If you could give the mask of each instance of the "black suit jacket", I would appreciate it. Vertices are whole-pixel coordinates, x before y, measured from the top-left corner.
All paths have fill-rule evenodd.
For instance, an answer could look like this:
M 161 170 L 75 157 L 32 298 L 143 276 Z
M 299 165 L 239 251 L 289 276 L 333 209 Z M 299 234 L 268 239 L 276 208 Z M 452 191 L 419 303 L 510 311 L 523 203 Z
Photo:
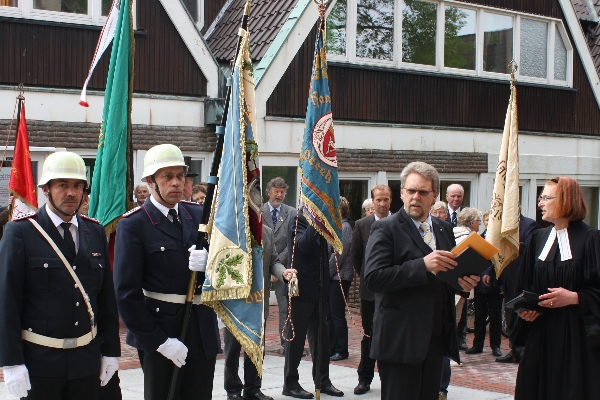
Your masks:
M 99 375 L 101 356 L 120 356 L 119 324 L 105 231 L 99 223 L 82 216 L 77 216 L 79 245 L 76 257 L 72 265 L 90 300 L 97 321 L 98 335 L 89 345 L 67 350 L 51 348 L 23 341 L 21 330 L 26 329 L 45 336 L 59 339 L 80 337 L 90 331 L 90 320 L 84 300 L 72 277 L 54 250 L 27 218 L 8 223 L 0 247 L 0 364 L 4 366 L 25 364 L 31 376 L 75 379 Z M 71 252 L 43 206 L 33 217 L 48 234 L 67 257 Z
M 446 221 L 449 223 L 451 223 L 451 217 L 450 210 L 451 209 L 447 208 L 447 216 Z M 465 207 L 461 205 L 456 212 L 457 212 L 457 217 L 458 219 L 458 214 L 460 214 L 460 213 Z
M 186 295 L 190 276 L 189 263 L 189 247 L 196 244 L 198 229 L 202 214 L 202 206 L 189 202 L 180 202 L 178 207 L 182 228 L 182 232 L 148 200 L 141 207 L 122 218 L 118 223 L 115 249 L 114 276 L 119 312 L 128 329 L 127 344 L 151 354 L 169 338 L 179 338 L 182 322 L 184 305 L 161 301 L 144 296 L 142 288 L 156 293 Z M 203 305 L 193 305 L 189 326 L 185 342 L 189 358 L 198 358 L 200 339 L 207 359 L 215 357 L 218 351 L 217 328 L 216 315 L 212 309 Z
M 375 295 L 367 290 L 364 280 L 365 253 L 372 225 L 375 221 L 375 216 L 372 214 L 356 221 L 352 236 L 351 249 L 351 254 L 353 265 L 361 280 L 359 290 L 361 300 L 374 301 Z
M 365 277 L 368 290 L 375 293 L 375 313 L 370 357 L 374 359 L 398 363 L 419 364 L 425 360 L 432 335 L 435 292 L 430 280 L 432 276 L 427 272 L 423 258 L 433 251 L 424 242 L 413 222 L 403 208 L 398 213 L 373 223 L 366 251 Z M 443 282 L 443 295 L 450 306 L 451 312 L 443 322 L 446 326 L 445 355 L 459 362 L 456 332 L 454 300 L 454 290 Z M 438 250 L 450 250 L 456 245 L 451 224 L 433 217 L 432 224 Z

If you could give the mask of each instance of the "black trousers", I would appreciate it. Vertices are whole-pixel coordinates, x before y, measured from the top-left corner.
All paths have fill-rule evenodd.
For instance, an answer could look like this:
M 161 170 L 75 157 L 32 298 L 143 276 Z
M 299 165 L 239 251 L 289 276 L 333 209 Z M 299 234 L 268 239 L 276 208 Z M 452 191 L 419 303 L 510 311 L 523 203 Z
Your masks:
M 371 346 L 371 338 L 369 337 L 363 336 L 361 342 L 361 359 L 357 370 L 359 381 L 367 384 L 371 383 L 373 379 L 376 360 L 372 359 L 369 357 Z M 361 300 L 361 317 L 363 330 L 366 335 L 371 336 L 372 334 L 372 329 L 375 306 L 375 301 Z
M 330 289 L 328 313 L 329 345 L 330 355 L 338 353 L 344 356 L 348 356 L 348 327 L 346 319 L 346 308 L 344 298 L 347 298 L 349 288 L 352 281 L 341 280 L 341 284 L 343 291 L 340 287 L 340 281 L 331 279 L 330 284 Z
M 462 310 L 457 310 L 457 315 L 459 312 L 461 316 L 457 326 L 457 338 L 459 343 L 466 341 L 467 325 L 467 315 L 468 305 L 468 301 L 465 297 L 463 304 Z
M 284 384 L 283 390 L 296 389 L 300 387 L 299 380 L 298 366 L 301 360 L 307 333 L 309 343 L 310 351 L 313 356 L 312 376 L 315 383 L 320 379 L 321 387 L 330 385 L 329 370 L 328 329 L 326 318 L 328 305 L 324 302 L 322 311 L 323 319 L 321 326 L 321 350 L 318 357 L 320 365 L 320 378 L 316 377 L 316 357 L 318 344 L 319 324 L 319 308 L 318 303 L 306 302 L 293 297 L 292 302 L 291 318 L 295 329 L 295 336 L 294 340 L 290 342 L 286 342 L 285 349 Z M 286 337 L 291 339 L 292 335 L 291 323 L 286 326 Z
M 477 348 L 483 348 L 486 331 L 486 321 L 489 314 L 490 321 L 490 344 L 491 348 L 499 348 L 501 344 L 501 317 L 503 296 L 499 293 L 493 293 L 475 292 L 475 333 L 473 346 Z
M 199 399 L 204 400 L 212 398 L 213 383 L 216 359 L 216 357 L 206 360 L 202 345 L 200 345 L 200 357 L 196 359 L 186 359 L 186 363 L 179 372 L 174 400 L 178 400 Z M 167 398 L 170 386 L 174 364 L 168 359 L 158 352 L 147 353 L 140 349 L 138 351 L 142 368 L 144 375 L 144 400 L 163 400 Z
M 77 379 L 57 378 L 50 378 L 30 376 L 30 381 L 32 389 L 28 391 L 28 396 L 22 400 L 97 400 L 100 387 L 100 382 L 99 375 L 95 375 L 89 377 Z
M 408 364 L 391 362 L 378 360 L 379 373 L 381 380 L 381 400 L 437 400 L 439 395 L 444 349 L 444 335 L 440 336 L 432 336 L 430 344 L 426 358 L 422 364 Z
M 248 354 L 244 354 L 244 383 L 241 381 L 238 373 L 239 369 L 239 360 L 242 347 L 228 329 L 225 329 L 224 334 L 225 349 L 224 350 L 225 359 L 224 388 L 228 394 L 236 394 L 241 395 L 243 389 L 245 395 L 257 393 L 261 387 L 261 380 L 255 366 L 247 355 Z
M 105 386 L 101 386 L 99 391 L 98 400 L 122 400 L 122 395 L 120 385 L 120 379 L 117 370 L 113 376 Z

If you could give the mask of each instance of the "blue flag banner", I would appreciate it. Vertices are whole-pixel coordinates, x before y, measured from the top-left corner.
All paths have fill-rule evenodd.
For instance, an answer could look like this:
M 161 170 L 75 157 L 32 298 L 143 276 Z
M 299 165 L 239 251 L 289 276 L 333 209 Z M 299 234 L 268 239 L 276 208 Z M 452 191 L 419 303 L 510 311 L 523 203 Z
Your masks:
M 342 220 L 339 209 L 340 201 L 340 196 L 337 165 L 337 157 L 331 109 L 331 98 L 328 83 L 328 73 L 326 57 L 326 50 L 323 41 L 325 27 L 323 18 L 317 33 L 308 102 L 305 129 L 302 150 L 300 154 L 301 188 L 304 213 L 308 221 L 328 242 L 338 253 L 342 254 L 342 244 L 341 240 Z
M 253 71 L 249 48 L 249 33 L 240 28 L 241 44 L 234 66 L 230 99 L 224 136 L 222 159 L 219 172 L 219 179 L 209 223 L 210 245 L 205 280 L 202 293 L 202 303 L 213 308 L 256 366 L 258 373 L 262 376 L 263 345 L 263 302 L 262 231 L 260 176 L 258 165 L 258 148 L 255 138 L 255 108 Z

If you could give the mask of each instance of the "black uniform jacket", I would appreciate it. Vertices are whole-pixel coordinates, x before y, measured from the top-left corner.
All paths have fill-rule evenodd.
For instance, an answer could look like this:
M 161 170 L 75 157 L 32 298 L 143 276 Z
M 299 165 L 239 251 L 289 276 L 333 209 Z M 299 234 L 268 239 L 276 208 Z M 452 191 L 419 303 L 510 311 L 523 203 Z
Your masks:
M 196 243 L 203 208 L 196 203 L 180 202 L 178 207 L 180 220 L 183 228 L 182 232 L 148 200 L 140 208 L 130 211 L 118 224 L 115 249 L 114 275 L 119 312 L 128 329 L 127 344 L 151 354 L 169 338 L 179 338 L 184 310 L 184 304 L 171 303 L 157 300 L 144 296 L 142 289 L 156 293 L 186 295 L 190 276 L 189 263 L 189 248 Z M 216 315 L 212 309 L 203 305 L 193 305 L 186 341 L 189 358 L 198 358 L 200 339 L 207 358 L 215 357 L 218 351 L 217 326 Z
M 31 376 L 75 379 L 99 374 L 101 355 L 115 357 L 120 356 L 119 324 L 105 231 L 100 224 L 86 217 L 77 216 L 78 224 L 79 246 L 77 255 L 72 265 L 90 299 L 97 323 L 98 336 L 88 345 L 72 349 L 58 349 L 38 345 L 23 340 L 21 330 L 26 329 L 45 336 L 60 339 L 81 337 L 90 331 L 90 320 L 84 300 L 72 277 L 54 250 L 28 219 L 34 218 L 54 241 L 64 254 L 70 254 L 66 243 L 43 206 L 36 214 L 7 224 L 3 238 L 0 243 L 0 365 L 5 366 L 25 364 Z
M 438 279 L 426 270 L 423 258 L 433 251 L 424 242 L 412 219 L 408 215 L 403 208 L 398 213 L 375 222 L 372 227 L 366 251 L 365 279 L 368 290 L 375 293 L 375 310 L 370 358 L 385 361 L 412 364 L 419 364 L 423 362 L 427 354 L 432 335 L 435 293 L 433 284 L 440 284 L 432 279 Z M 454 290 L 442 281 L 443 294 L 451 312 L 443 322 L 445 334 L 445 355 L 458 362 L 459 358 L 456 333 L 454 298 Z M 432 225 L 438 250 L 450 250 L 456 245 L 451 224 L 436 218 L 432 218 Z

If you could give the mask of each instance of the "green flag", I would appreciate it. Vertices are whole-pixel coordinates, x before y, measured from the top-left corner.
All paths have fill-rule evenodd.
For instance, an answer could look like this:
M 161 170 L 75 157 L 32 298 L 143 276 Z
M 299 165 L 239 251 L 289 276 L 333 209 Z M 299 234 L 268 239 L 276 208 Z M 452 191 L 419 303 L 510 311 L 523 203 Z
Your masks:
M 134 42 L 130 0 L 121 0 L 118 9 L 118 16 L 112 48 L 105 94 L 103 114 L 96 161 L 94 169 L 90 199 L 89 215 L 99 220 L 109 234 L 115 230 L 119 217 L 127 211 L 127 198 L 132 192 L 130 151 L 131 147 L 131 104 L 133 81 L 133 60 Z

